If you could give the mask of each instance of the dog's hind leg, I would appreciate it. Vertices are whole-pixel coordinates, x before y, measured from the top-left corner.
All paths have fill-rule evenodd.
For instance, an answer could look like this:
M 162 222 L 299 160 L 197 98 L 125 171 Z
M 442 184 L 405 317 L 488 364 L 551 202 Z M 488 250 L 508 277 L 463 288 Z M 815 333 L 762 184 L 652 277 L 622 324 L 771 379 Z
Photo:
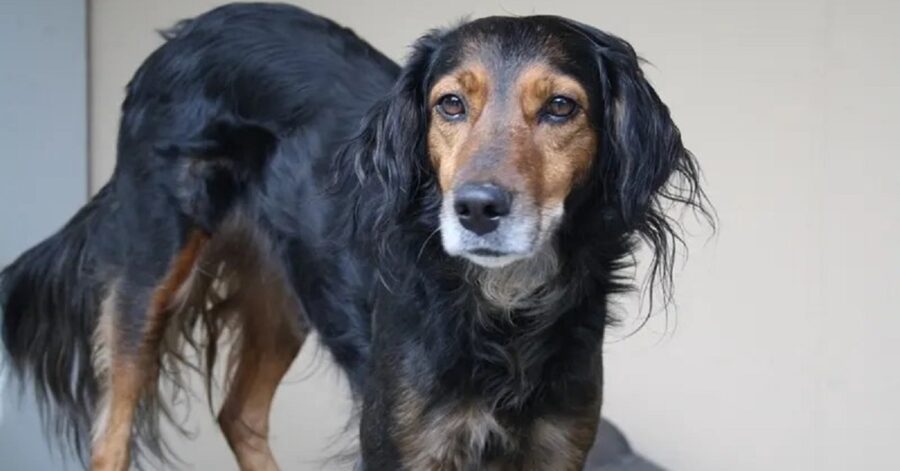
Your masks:
M 155 391 L 160 367 L 160 344 L 169 317 L 175 307 L 182 289 L 192 275 L 196 263 L 207 241 L 207 236 L 199 231 L 190 235 L 170 263 L 167 271 L 155 286 L 144 288 L 141 280 L 130 279 L 128 272 L 110 288 L 103 305 L 94 345 L 95 349 L 94 358 L 103 395 L 94 422 L 93 444 L 91 454 L 91 469 L 95 471 L 127 471 L 131 461 L 130 455 L 136 408 L 148 392 Z
M 278 469 L 268 443 L 269 415 L 275 391 L 300 349 L 303 339 L 287 334 L 282 327 L 281 332 L 245 326 L 237 364 L 227 397 L 218 416 L 218 422 L 242 470 L 273 471 Z
M 302 346 L 309 330 L 302 316 L 302 308 L 277 267 L 263 263 L 242 273 L 240 290 L 238 296 L 238 321 L 236 326 L 240 335 L 236 353 L 227 394 L 218 416 L 218 422 L 242 470 L 272 471 L 278 468 L 268 443 L 270 410 L 276 389 Z

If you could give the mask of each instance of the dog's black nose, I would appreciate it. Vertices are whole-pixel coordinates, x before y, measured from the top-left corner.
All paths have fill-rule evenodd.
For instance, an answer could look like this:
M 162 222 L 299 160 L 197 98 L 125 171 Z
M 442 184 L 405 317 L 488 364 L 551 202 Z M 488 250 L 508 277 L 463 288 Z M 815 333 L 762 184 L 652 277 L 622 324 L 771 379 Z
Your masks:
M 506 216 L 510 213 L 512 196 L 509 192 L 493 184 L 467 184 L 462 186 L 455 191 L 454 209 L 463 227 L 479 235 L 483 235 L 496 230 L 502 217 Z

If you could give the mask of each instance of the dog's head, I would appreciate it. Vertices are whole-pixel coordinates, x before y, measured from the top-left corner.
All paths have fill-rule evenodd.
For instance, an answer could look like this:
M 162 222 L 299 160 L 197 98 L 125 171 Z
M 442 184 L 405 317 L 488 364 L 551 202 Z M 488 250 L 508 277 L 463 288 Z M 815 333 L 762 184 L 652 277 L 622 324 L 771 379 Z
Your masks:
M 654 240 L 660 222 L 669 230 L 659 207 L 660 198 L 697 202 L 698 176 L 692 156 L 685 149 L 667 109 L 643 75 L 633 48 L 622 40 L 585 25 L 559 17 L 537 16 L 521 18 L 490 17 L 473 21 L 448 31 L 435 32 L 420 39 L 392 94 L 370 117 L 375 150 L 370 162 L 388 194 L 385 211 L 418 218 L 431 211 L 445 251 L 484 267 L 499 267 L 538 254 L 568 224 L 605 225 L 620 232 L 638 231 Z M 668 182 L 674 173 L 687 178 L 687 193 L 673 192 Z

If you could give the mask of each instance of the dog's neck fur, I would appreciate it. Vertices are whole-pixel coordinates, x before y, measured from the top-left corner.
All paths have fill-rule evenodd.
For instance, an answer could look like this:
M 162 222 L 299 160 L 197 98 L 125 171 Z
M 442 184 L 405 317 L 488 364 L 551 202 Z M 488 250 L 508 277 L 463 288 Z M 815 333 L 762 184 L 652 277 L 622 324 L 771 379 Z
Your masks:
M 560 262 L 558 254 L 553 244 L 547 244 L 537 253 L 528 259 L 520 260 L 499 268 L 486 268 L 469 264 L 466 275 L 467 281 L 477 287 L 482 299 L 492 307 L 508 315 L 514 312 L 532 316 L 547 314 L 555 308 L 564 296 L 566 291 L 556 280 L 560 270 Z
M 603 316 L 583 316 L 577 312 L 584 299 L 579 299 L 583 293 L 555 244 L 549 243 L 532 257 L 498 268 L 487 268 L 471 265 L 464 270 L 465 281 L 473 292 L 474 304 L 469 307 L 470 322 L 464 329 L 464 354 L 454 359 L 441 357 L 436 364 L 436 369 L 453 375 L 453 360 L 462 361 L 471 372 L 468 394 L 474 394 L 474 401 L 484 403 L 488 411 L 518 410 L 535 400 L 534 392 L 541 388 L 568 389 L 555 382 L 561 378 L 551 371 L 562 371 L 555 368 L 546 369 L 548 364 L 563 360 L 570 368 L 573 361 L 587 369 L 593 369 L 593 353 L 602 341 Z M 596 343 L 583 337 L 587 344 L 574 341 L 566 346 L 554 345 L 554 340 L 575 326 L 597 332 Z M 440 329 L 446 329 L 449 324 L 442 324 Z

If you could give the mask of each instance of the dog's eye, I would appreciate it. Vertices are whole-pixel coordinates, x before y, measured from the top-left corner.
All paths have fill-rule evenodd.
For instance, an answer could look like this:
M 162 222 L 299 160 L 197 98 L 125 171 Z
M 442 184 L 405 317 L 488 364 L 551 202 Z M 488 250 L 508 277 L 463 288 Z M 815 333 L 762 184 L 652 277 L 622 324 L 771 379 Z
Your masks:
M 578 108 L 577 103 L 572 99 L 562 96 L 555 96 L 548 101 L 544 107 L 543 114 L 553 121 L 564 121 L 573 115 L 574 115 Z
M 441 114 L 450 119 L 458 119 L 464 116 L 466 111 L 465 106 L 463 101 L 458 95 L 448 94 L 440 98 L 437 103 L 436 108 Z

